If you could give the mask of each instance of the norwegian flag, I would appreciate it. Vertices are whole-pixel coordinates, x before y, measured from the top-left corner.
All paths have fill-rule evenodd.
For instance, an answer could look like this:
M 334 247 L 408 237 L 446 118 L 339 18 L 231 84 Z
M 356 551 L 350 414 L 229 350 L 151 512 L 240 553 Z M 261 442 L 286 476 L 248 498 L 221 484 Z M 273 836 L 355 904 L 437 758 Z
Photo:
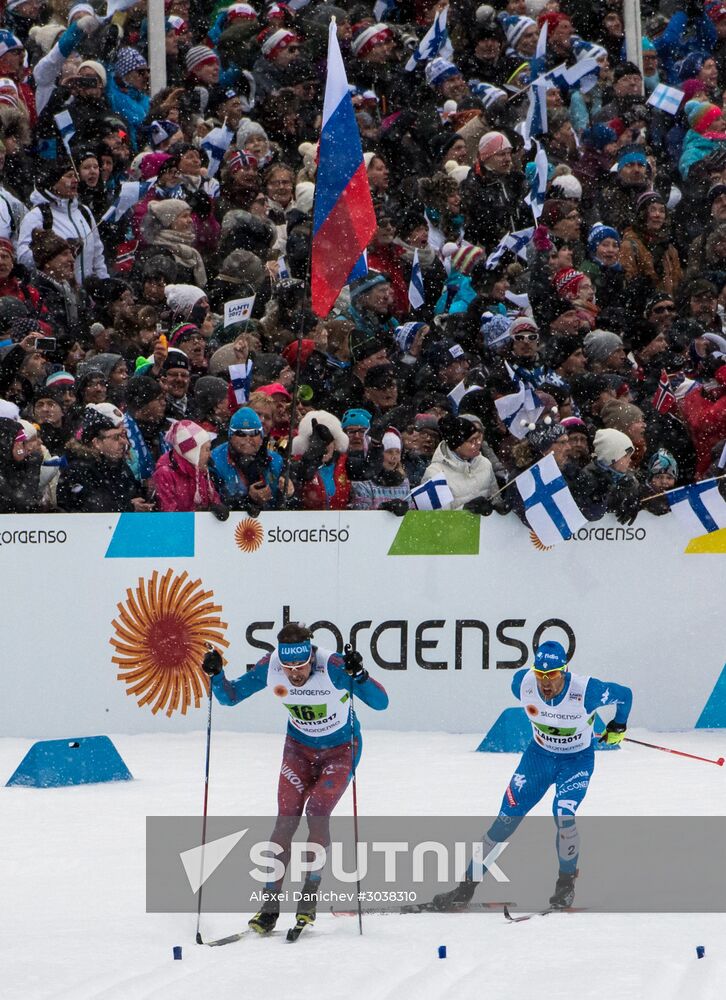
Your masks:
M 652 403 L 656 411 L 662 414 L 667 414 L 672 412 L 677 409 L 677 400 L 667 373 L 664 368 L 662 372 L 657 389 L 653 396 Z

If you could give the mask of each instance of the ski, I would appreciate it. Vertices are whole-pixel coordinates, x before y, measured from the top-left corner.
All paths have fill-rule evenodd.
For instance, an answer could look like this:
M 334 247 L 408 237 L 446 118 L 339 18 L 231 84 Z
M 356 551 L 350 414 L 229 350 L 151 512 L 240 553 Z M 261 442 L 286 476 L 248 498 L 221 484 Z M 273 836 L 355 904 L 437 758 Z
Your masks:
M 203 940 L 199 934 L 197 937 L 197 943 L 212 947 L 223 946 L 240 940 L 249 934 L 250 928 L 231 935 L 221 938 L 208 941 Z
M 587 908 L 579 907 L 578 908 L 572 907 L 564 908 L 551 906 L 539 911 L 535 911 L 530 913 L 513 916 L 505 903 L 503 913 L 508 922 L 513 923 L 523 922 L 537 916 L 546 916 L 552 913 L 569 913 L 582 912 Z
M 289 943 L 295 943 L 298 939 L 305 928 L 313 922 L 305 916 L 301 916 L 297 918 L 295 925 L 288 930 L 286 940 Z
M 434 908 L 433 903 L 429 902 L 408 905 L 399 910 L 363 911 L 368 915 L 390 916 L 395 915 L 407 915 L 423 913 L 465 913 L 486 912 L 490 910 L 498 911 L 508 904 L 500 902 L 476 902 L 467 904 L 447 910 L 441 910 Z M 332 915 L 338 917 L 346 917 L 357 916 L 357 910 L 340 911 L 331 908 Z M 516 905 L 512 903 L 508 905 Z

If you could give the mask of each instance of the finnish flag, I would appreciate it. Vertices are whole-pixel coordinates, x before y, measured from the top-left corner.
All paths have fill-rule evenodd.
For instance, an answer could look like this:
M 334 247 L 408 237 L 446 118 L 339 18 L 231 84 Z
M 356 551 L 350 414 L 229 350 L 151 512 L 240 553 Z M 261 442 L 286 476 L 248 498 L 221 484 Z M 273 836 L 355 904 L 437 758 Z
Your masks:
M 526 229 L 506 234 L 487 258 L 485 266 L 487 270 L 491 270 L 496 269 L 507 250 L 511 251 L 526 261 L 526 247 L 532 239 L 534 234 L 534 227 L 530 227 Z
M 552 546 L 568 540 L 586 523 L 586 519 L 575 502 L 556 462 L 553 455 L 549 454 L 516 478 L 515 483 L 523 501 L 526 520 L 543 545 Z
M 522 134 L 525 141 L 525 150 L 531 148 L 531 137 L 547 133 L 548 127 L 546 100 L 547 84 L 541 79 L 530 87 L 528 108 L 522 128 Z M 546 52 L 548 29 L 548 24 L 546 21 L 542 26 L 537 43 L 535 57 L 530 60 L 530 70 L 531 78 L 536 77 L 543 72 L 546 64 Z
M 250 360 L 242 364 L 228 365 L 230 384 L 233 390 L 236 402 L 241 406 L 245 404 L 249 399 L 253 368 L 253 362 Z
M 408 290 L 408 299 L 411 306 L 414 311 L 424 305 L 424 289 L 422 273 L 417 249 L 415 249 L 410 280 Z
M 64 146 L 69 156 L 71 155 L 70 148 L 70 143 L 75 133 L 75 129 L 71 115 L 69 111 L 65 110 L 53 116 Z
M 646 103 L 670 115 L 675 115 L 679 110 L 685 94 L 677 88 L 668 86 L 664 84 L 658 84 L 653 91 Z
M 454 501 L 453 495 L 444 477 L 427 481 L 411 491 L 408 498 L 415 509 L 420 510 L 442 510 L 449 509 Z
M 541 216 L 544 204 L 547 184 L 549 164 L 545 149 L 537 142 L 538 149 L 534 161 L 535 169 L 530 186 L 530 190 L 524 200 L 531 210 L 536 223 Z
M 224 157 L 235 135 L 234 131 L 225 125 L 210 130 L 201 143 L 201 148 L 207 153 L 209 160 L 207 171 L 207 177 L 214 177 L 218 171 Z
M 532 388 L 521 381 L 516 392 L 495 399 L 495 407 L 500 418 L 512 435 L 519 440 L 523 440 L 528 432 L 528 425 L 535 422 L 544 410 L 544 406 Z
M 726 526 L 726 503 L 718 490 L 718 483 L 714 478 L 673 490 L 666 494 L 672 512 L 693 537 L 716 531 Z
M 453 53 L 447 30 L 447 21 L 448 7 L 444 7 L 436 16 L 431 26 L 405 65 L 405 71 L 413 71 L 420 62 L 429 61 L 439 55 L 448 59 Z
M 115 201 L 99 221 L 104 222 L 111 221 L 115 223 L 120 221 L 127 212 L 142 200 L 150 188 L 153 182 L 149 181 L 139 181 L 123 182 L 120 187 L 119 194 Z
M 388 14 L 396 9 L 396 4 L 395 0 L 377 0 L 372 11 L 377 22 L 386 22 Z

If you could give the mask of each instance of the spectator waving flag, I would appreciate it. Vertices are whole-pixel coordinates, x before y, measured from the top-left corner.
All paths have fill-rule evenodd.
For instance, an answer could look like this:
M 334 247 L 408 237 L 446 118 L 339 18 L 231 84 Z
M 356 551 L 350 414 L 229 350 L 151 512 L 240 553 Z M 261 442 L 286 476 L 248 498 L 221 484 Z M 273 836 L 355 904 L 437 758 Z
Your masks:
M 230 388 L 234 394 L 234 400 L 237 407 L 244 405 L 249 399 L 253 368 L 253 362 L 249 359 L 246 363 L 238 364 L 228 365 L 230 384 Z
M 534 234 L 534 227 L 530 227 L 526 229 L 506 234 L 488 257 L 486 261 L 486 270 L 495 270 L 507 250 L 521 257 L 526 261 L 526 247 L 532 239 Z
M 111 221 L 115 223 L 120 221 L 127 212 L 143 199 L 151 186 L 152 181 L 133 181 L 121 183 L 119 194 L 115 201 L 102 217 L 101 222 Z
M 412 54 L 405 66 L 406 71 L 413 71 L 420 62 L 427 62 L 438 56 L 449 58 L 453 53 L 453 49 L 449 40 L 447 26 L 448 7 L 444 7 L 437 14 L 431 26 Z
M 534 162 L 535 168 L 530 185 L 530 190 L 524 200 L 531 209 L 535 222 L 538 222 L 543 210 L 547 184 L 549 165 L 547 155 L 543 147 L 537 142 L 538 149 Z
M 658 84 L 653 91 L 645 103 L 670 115 L 675 115 L 679 111 L 684 95 L 683 91 L 677 88 L 668 86 L 665 84 Z
M 75 129 L 71 115 L 67 109 L 53 116 L 64 146 L 69 156 L 71 156 L 70 143 L 75 133 Z
M 529 93 L 529 104 L 527 112 L 522 128 L 522 134 L 525 141 L 525 149 L 530 149 L 532 137 L 547 133 L 548 129 L 546 98 L 547 85 L 542 79 L 531 85 Z M 537 43 L 535 55 L 530 61 L 530 79 L 536 78 L 545 71 L 546 59 L 546 52 L 548 24 L 545 20 L 541 29 Z
M 655 410 L 662 414 L 667 414 L 677 409 L 677 400 L 667 373 L 664 368 L 661 375 L 658 386 L 652 400 L 652 404 Z
M 207 177 L 214 177 L 218 171 L 225 154 L 235 136 L 235 132 L 224 124 L 210 130 L 201 143 L 201 147 L 207 154 L 209 158 L 209 164 L 207 170 Z
M 495 400 L 495 407 L 500 418 L 512 435 L 519 440 L 523 440 L 528 432 L 529 424 L 535 422 L 544 410 L 544 406 L 534 390 L 523 382 L 519 382 L 518 390 Z
M 416 310 L 423 306 L 425 300 L 424 295 L 424 289 L 422 272 L 419 260 L 418 251 L 416 248 L 414 255 L 410 280 L 408 290 L 408 299 L 412 309 Z
M 549 454 L 516 478 L 515 483 L 523 501 L 526 520 L 543 545 L 552 546 L 570 539 L 578 529 L 586 523 L 586 519 L 575 502 L 556 462 L 553 455 Z
M 356 120 L 336 33 L 336 23 L 332 18 L 329 29 L 327 75 L 316 182 L 312 248 L 312 309 L 319 317 L 327 316 L 343 286 L 354 278 L 364 276 L 367 271 L 364 252 L 377 226 Z
M 453 503 L 453 495 L 444 477 L 425 481 L 410 493 L 408 498 L 416 510 L 436 510 L 449 509 Z
M 726 526 L 726 503 L 720 493 L 717 480 L 711 479 L 669 491 L 666 495 L 671 511 L 689 532 L 691 537 L 713 532 Z
M 572 66 L 561 64 L 537 79 L 533 81 L 533 86 L 543 84 L 548 88 L 555 87 L 566 94 L 578 89 L 581 93 L 586 93 L 596 85 L 599 78 L 600 66 L 594 58 L 587 57 L 581 60 Z

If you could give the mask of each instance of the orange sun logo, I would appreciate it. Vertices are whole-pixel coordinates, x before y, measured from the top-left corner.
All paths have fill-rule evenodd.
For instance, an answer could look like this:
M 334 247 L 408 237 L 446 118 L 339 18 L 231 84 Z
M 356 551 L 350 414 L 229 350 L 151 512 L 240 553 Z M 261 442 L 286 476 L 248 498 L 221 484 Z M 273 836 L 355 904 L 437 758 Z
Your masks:
M 274 694 L 279 697 L 286 697 L 289 692 L 287 688 L 283 685 L 276 685 L 273 689 Z
M 200 665 L 209 643 L 215 646 L 230 646 L 223 634 L 228 625 L 217 616 L 223 608 L 213 603 L 213 593 L 202 589 L 200 580 L 189 580 L 186 571 L 175 577 L 170 568 L 162 577 L 154 570 L 150 580 L 139 579 L 136 589 L 126 589 L 126 602 L 117 604 L 119 618 L 111 622 L 116 634 L 109 640 L 117 654 L 111 660 L 122 669 L 116 678 L 128 684 L 127 695 L 138 696 L 139 707 L 149 704 L 154 715 L 163 708 L 169 717 L 179 709 L 185 715 L 193 699 L 195 707 L 199 707 L 201 698 L 208 690 L 209 682 Z
M 525 708 L 526 712 L 531 716 L 535 716 L 539 714 L 538 708 L 534 705 L 528 704 Z
M 529 534 L 531 542 L 536 549 L 540 551 L 547 551 L 551 550 L 554 546 L 548 546 L 543 544 L 537 535 L 533 530 L 530 530 Z
M 253 518 L 248 517 L 238 523 L 234 534 L 236 546 L 243 552 L 253 552 L 260 548 L 264 539 L 264 532 L 262 526 L 258 520 Z

